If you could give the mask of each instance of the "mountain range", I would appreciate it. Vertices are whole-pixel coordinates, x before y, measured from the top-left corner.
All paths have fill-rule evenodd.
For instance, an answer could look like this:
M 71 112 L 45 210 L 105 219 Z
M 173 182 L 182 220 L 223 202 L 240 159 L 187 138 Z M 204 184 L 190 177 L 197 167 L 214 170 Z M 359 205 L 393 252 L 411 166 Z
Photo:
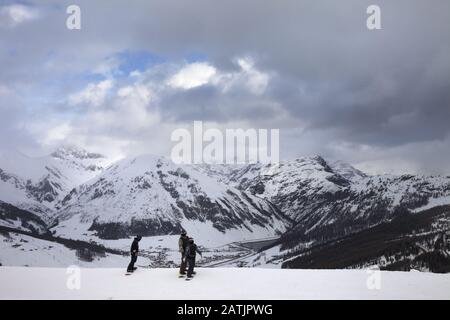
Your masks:
M 74 147 L 61 147 L 45 157 L 31 158 L 17 152 L 9 151 L 0 153 L 0 227 L 36 234 L 50 234 L 57 237 L 90 241 L 94 239 L 125 239 L 137 234 L 145 236 L 174 235 L 185 229 L 205 237 L 226 237 L 231 242 L 235 241 L 276 237 L 276 241 L 258 250 L 263 251 L 278 248 L 279 254 L 273 260 L 283 267 L 330 267 L 349 268 L 375 264 L 396 269 L 416 268 L 440 272 L 448 260 L 449 246 L 447 236 L 450 229 L 450 195 L 450 176 L 394 175 L 369 175 L 341 161 L 327 161 L 320 156 L 299 158 L 274 164 L 222 165 L 177 165 L 161 156 L 145 155 L 113 161 L 102 155 Z M 339 264 L 336 259 L 326 259 L 323 252 L 338 252 L 350 244 L 355 248 L 368 241 L 369 249 L 351 254 Z M 397 247 L 386 246 L 383 239 L 391 241 L 401 239 L 404 248 L 396 242 Z

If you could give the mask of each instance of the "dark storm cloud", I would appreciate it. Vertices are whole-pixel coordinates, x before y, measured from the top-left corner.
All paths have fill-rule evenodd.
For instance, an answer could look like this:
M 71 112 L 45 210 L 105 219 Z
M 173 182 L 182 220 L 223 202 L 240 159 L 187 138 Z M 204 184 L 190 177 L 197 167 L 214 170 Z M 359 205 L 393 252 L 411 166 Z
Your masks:
M 188 90 L 174 90 L 162 96 L 158 107 L 163 120 L 184 121 L 201 120 L 219 122 L 246 121 L 255 127 L 276 118 L 274 125 L 287 131 L 301 126 L 299 133 L 287 139 L 285 149 L 290 151 L 299 143 L 309 152 L 345 158 L 352 150 L 336 151 L 327 145 L 366 146 L 373 147 L 379 157 L 393 153 L 400 158 L 402 153 L 411 160 L 420 143 L 449 143 L 450 95 L 450 4 L 447 0 L 425 1 L 371 1 L 361 0 L 339 1 L 264 1 L 258 0 L 234 1 L 77 1 L 82 10 L 82 31 L 70 32 L 64 28 L 66 7 L 72 1 L 31 1 L 29 5 L 39 11 L 39 19 L 11 27 L 0 27 L 0 59 L 2 67 L 0 83 L 19 88 L 36 86 L 37 79 L 43 83 L 63 79 L 54 94 L 64 96 L 84 84 L 71 75 L 88 72 L 101 61 L 123 51 L 147 51 L 171 61 L 181 61 L 190 54 L 199 53 L 221 73 L 239 72 L 235 57 L 252 56 L 257 70 L 270 75 L 268 84 L 263 93 L 255 94 L 238 87 L 224 93 L 219 87 L 209 84 Z M 374 3 L 381 7 L 382 30 L 370 31 L 366 28 L 366 7 Z M 437 169 L 444 163 L 432 163 Z M 424 163 L 424 158 L 417 157 L 417 162 Z M 310 141 L 302 142 L 305 136 Z
M 253 95 L 246 90 L 239 88 L 223 95 L 220 87 L 209 85 L 205 85 L 188 90 L 175 90 L 172 94 L 168 94 L 163 97 L 160 106 L 163 117 L 168 120 L 177 121 L 193 121 L 197 120 L 219 122 L 226 122 L 240 120 L 251 120 L 256 122 L 259 119 L 273 118 L 278 111 L 271 102 L 270 97 Z

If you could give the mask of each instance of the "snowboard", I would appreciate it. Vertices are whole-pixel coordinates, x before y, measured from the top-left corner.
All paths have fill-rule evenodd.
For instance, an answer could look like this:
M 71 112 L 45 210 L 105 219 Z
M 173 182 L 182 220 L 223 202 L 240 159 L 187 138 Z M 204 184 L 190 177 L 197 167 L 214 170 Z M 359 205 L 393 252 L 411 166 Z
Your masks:
M 193 276 L 189 278 L 190 277 L 184 276 L 187 278 L 184 280 L 188 281 L 192 281 L 190 280 L 194 279 L 195 275 L 194 273 Z
M 136 272 L 137 268 L 136 269 L 135 267 L 134 272 L 128 272 L 128 270 L 125 274 L 126 276 L 131 275 L 135 272 Z

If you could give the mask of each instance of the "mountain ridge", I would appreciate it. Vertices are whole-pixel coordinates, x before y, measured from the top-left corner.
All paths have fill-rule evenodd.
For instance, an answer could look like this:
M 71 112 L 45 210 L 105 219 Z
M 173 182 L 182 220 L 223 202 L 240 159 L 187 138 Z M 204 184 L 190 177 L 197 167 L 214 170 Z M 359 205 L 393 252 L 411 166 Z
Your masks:
M 19 223 L 27 230 L 39 221 L 38 225 L 57 236 L 88 241 L 126 239 L 136 234 L 147 236 L 174 235 L 185 229 L 203 239 L 225 239 L 220 243 L 280 237 L 268 252 L 279 251 L 280 263 L 307 248 L 318 248 L 325 243 L 333 243 L 345 237 L 351 237 L 382 224 L 391 224 L 397 217 L 407 214 L 420 214 L 425 210 L 450 203 L 450 176 L 398 175 L 369 175 L 342 161 L 328 161 L 319 156 L 304 157 L 275 164 L 221 165 L 177 165 L 164 157 L 153 155 L 129 157 L 113 162 L 100 154 L 72 147 L 63 147 L 46 156 L 34 159 L 21 157 L 13 162 L 14 155 L 0 157 L 0 200 L 14 207 L 9 207 L 8 219 L 0 217 L 0 223 L 6 227 L 14 227 Z M 26 210 L 22 220 L 15 213 Z M 20 170 L 25 163 L 28 167 L 24 171 Z M 33 177 L 23 176 L 30 171 Z

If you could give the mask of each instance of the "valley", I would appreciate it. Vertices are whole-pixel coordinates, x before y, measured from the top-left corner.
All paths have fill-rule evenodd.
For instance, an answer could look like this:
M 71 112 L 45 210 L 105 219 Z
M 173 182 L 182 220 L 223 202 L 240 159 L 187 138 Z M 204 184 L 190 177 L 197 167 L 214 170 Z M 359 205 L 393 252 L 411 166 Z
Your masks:
M 180 259 L 177 246 L 178 234 L 184 229 L 195 239 L 204 253 L 198 264 L 207 267 L 320 268 L 363 268 L 375 265 L 391 270 L 407 270 L 413 268 L 425 271 L 448 272 L 445 266 L 450 251 L 447 234 L 450 226 L 450 177 L 441 176 L 391 175 L 370 176 L 341 161 L 327 161 L 319 156 L 283 161 L 278 164 L 218 165 L 177 165 L 161 156 L 145 155 L 113 161 L 102 155 L 74 147 L 62 147 L 45 157 L 31 158 L 17 152 L 0 153 L 0 264 L 5 265 L 34 265 L 38 255 L 48 256 L 38 266 L 63 266 L 70 262 L 94 267 L 100 264 L 113 267 L 125 265 L 132 236 L 143 235 L 141 255 L 138 264 L 142 267 L 176 267 Z

